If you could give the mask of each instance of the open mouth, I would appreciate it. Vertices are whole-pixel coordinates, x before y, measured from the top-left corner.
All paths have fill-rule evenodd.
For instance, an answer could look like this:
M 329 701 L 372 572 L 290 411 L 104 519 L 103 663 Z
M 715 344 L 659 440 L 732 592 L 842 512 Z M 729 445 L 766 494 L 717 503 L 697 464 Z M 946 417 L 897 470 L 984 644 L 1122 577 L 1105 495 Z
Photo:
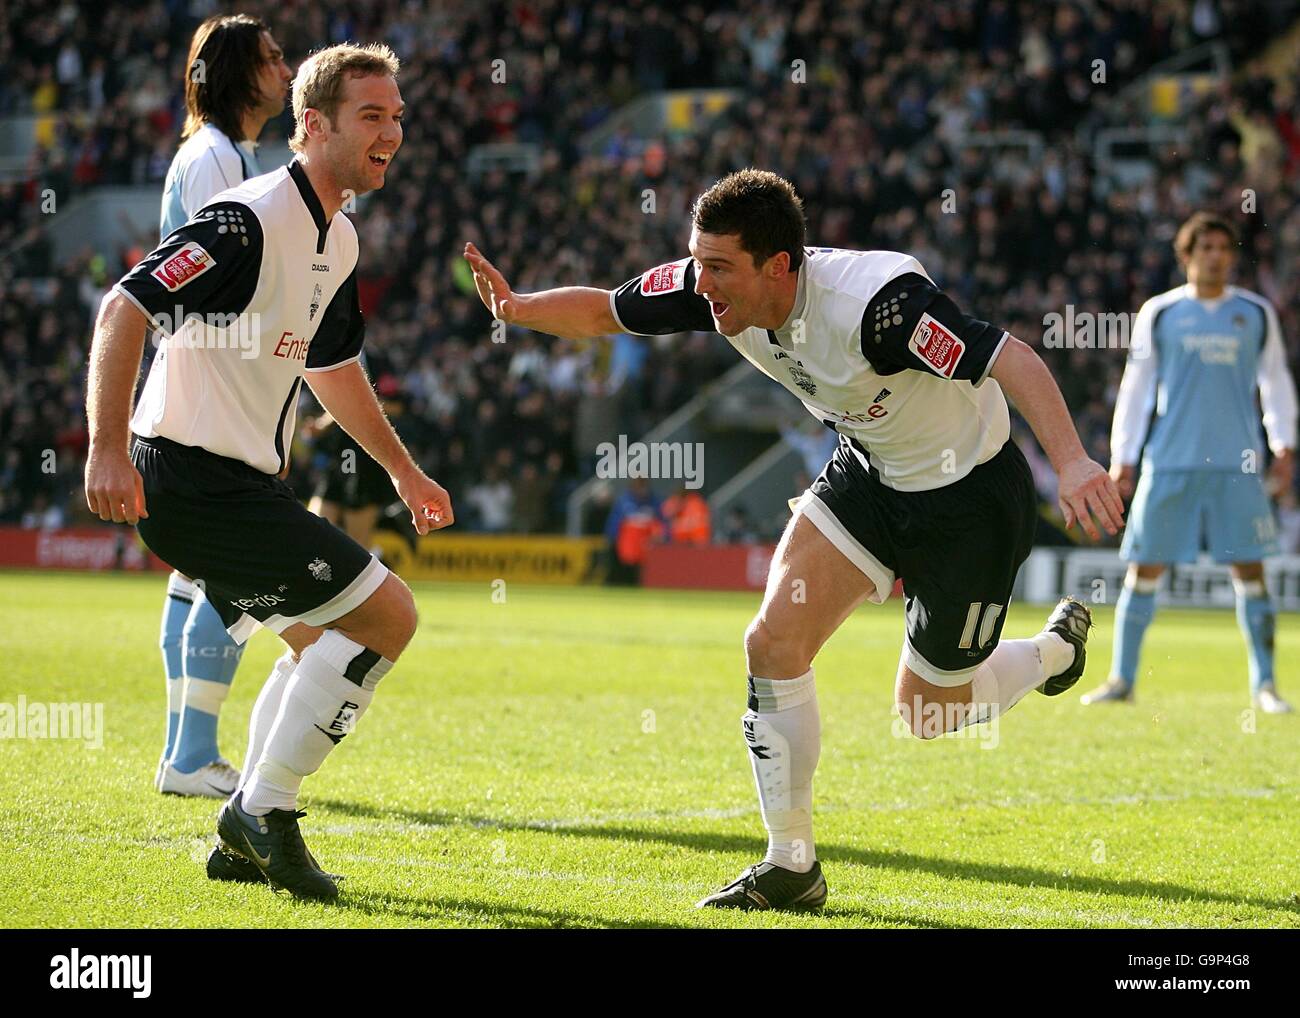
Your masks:
M 371 164 L 377 167 L 385 167 L 392 158 L 392 152 L 377 152 L 369 154 L 369 160 Z
M 730 305 L 727 303 L 710 300 L 711 309 L 714 316 L 717 317 L 721 317 L 728 309 Z

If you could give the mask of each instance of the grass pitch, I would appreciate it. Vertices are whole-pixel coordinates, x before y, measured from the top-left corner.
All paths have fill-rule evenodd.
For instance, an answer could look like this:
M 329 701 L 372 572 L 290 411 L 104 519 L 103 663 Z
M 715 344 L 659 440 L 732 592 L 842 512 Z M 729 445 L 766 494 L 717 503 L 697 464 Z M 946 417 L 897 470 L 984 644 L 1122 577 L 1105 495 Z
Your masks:
M 1249 715 L 1243 643 L 1231 613 L 1162 610 L 1149 634 L 1137 706 L 1081 707 L 1076 694 L 1105 678 L 1112 632 L 1109 610 L 1099 610 L 1088 671 L 1076 691 L 1052 700 L 1033 694 L 1002 719 L 995 738 L 948 738 L 926 744 L 898 734 L 889 708 L 903 627 L 900 605 L 862 608 L 816 661 L 824 746 L 816 786 L 818 852 L 832 891 L 827 908 L 815 916 L 698 912 L 690 906 L 761 856 L 765 843 L 739 722 L 746 702 L 741 637 L 758 595 L 510 586 L 502 604 L 486 585 L 416 585 L 422 627 L 357 730 L 304 785 L 304 835 L 324 867 L 348 875 L 339 905 L 302 904 L 262 887 L 213 885 L 202 872 L 218 802 L 159 796 L 150 785 L 164 733 L 164 689 L 157 637 L 163 578 L 0 573 L 0 701 L 103 703 L 103 749 L 72 741 L 0 738 L 0 922 L 7 926 L 218 927 L 347 926 L 672 927 L 1300 926 L 1293 843 L 1300 826 L 1300 716 Z M 223 715 L 222 750 L 241 761 L 249 708 L 280 647 L 272 635 L 252 639 Z M 1278 627 L 1280 689 L 1300 694 L 1300 624 L 1285 616 Z M 1039 630 L 1045 609 L 1013 606 L 1005 635 L 1021 638 Z

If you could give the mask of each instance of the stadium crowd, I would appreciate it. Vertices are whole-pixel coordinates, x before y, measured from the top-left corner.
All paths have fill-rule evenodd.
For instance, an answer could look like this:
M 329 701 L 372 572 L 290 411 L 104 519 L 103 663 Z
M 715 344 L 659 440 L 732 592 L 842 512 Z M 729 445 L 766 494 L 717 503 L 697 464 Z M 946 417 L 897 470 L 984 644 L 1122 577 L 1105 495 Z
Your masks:
M 160 184 L 178 140 L 186 44 L 197 20 L 220 9 L 261 14 L 292 61 L 332 41 L 384 39 L 402 57 L 408 131 L 391 185 L 364 203 L 358 216 L 371 373 L 416 457 L 468 510 L 457 514 L 472 528 L 534 532 L 561 529 L 566 494 L 589 476 L 597 443 L 643 432 L 736 361 L 719 336 L 576 343 L 515 331 L 496 344 L 459 253 L 466 239 L 479 244 L 522 292 L 571 281 L 611 286 L 654 264 L 683 256 L 690 199 L 729 170 L 756 164 L 789 176 L 805 199 L 812 244 L 909 250 L 962 305 L 1036 343 L 1050 314 L 1129 312 L 1177 280 L 1171 242 L 1178 222 L 1202 205 L 1234 212 L 1244 237 L 1239 283 L 1266 294 L 1279 309 L 1293 362 L 1300 351 L 1296 285 L 1289 267 L 1300 253 L 1300 74 L 1278 82 L 1250 68 L 1261 43 L 1287 25 L 1297 4 L 1263 6 L 1239 0 L 1082 0 L 1047 6 L 1024 0 L 955 0 L 923 6 L 902 2 L 688 4 L 532 2 L 432 6 L 402 2 L 55 4 L 19 0 L 7 20 L 20 29 L 0 45 L 0 115 L 36 114 L 39 146 L 19 182 L 0 182 L 0 522 L 37 526 L 86 520 L 79 484 L 86 448 L 83 387 L 90 323 L 102 292 L 157 238 L 124 235 L 119 251 L 89 252 L 58 264 L 44 230 L 39 196 L 51 187 L 65 204 L 82 190 L 108 184 Z M 1198 99 L 1178 121 L 1184 140 L 1154 153 L 1154 173 L 1117 187 L 1082 129 L 1125 111 L 1122 87 L 1158 61 L 1209 39 L 1225 44 L 1240 74 Z M 617 130 L 590 147 L 581 140 L 629 100 L 658 89 L 700 86 L 737 88 L 741 95 L 707 131 L 641 139 Z M 1124 361 L 1123 349 L 1044 349 L 1093 456 L 1106 463 L 1110 413 Z M 467 170 L 474 146 L 507 140 L 539 147 L 535 174 Z M 1013 129 L 1039 132 L 1046 147 L 1036 161 L 1016 144 L 963 145 L 963 137 Z M 299 442 L 293 478 L 304 496 L 330 461 Z M 1049 496 L 1054 480 L 1039 456 L 1040 489 Z M 491 80 L 493 61 L 504 60 L 505 82 Z M 655 192 L 655 213 L 643 212 L 646 188 Z M 283 116 L 262 138 L 286 132 Z M 753 530 L 743 521 L 714 533 Z

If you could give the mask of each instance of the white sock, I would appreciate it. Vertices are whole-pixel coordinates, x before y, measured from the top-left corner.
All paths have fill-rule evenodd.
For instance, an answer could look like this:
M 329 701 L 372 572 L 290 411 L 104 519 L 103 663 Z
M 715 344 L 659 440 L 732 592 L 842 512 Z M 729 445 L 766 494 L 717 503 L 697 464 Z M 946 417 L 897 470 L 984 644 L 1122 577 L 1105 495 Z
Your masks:
M 1030 639 L 1001 641 L 990 656 L 978 667 L 971 680 L 972 708 L 962 725 L 976 723 L 1006 712 L 1028 693 L 1053 676 L 1068 668 L 1074 659 L 1074 648 L 1056 633 L 1041 633 Z
M 243 810 L 253 816 L 264 815 L 272 809 L 295 810 L 298 793 L 303 778 L 315 772 L 335 745 L 354 728 L 372 700 L 376 684 L 391 668 L 393 663 L 333 630 L 328 630 L 304 651 L 281 699 L 279 710 L 251 776 L 244 787 Z
M 256 700 L 250 716 L 248 742 L 239 787 L 243 787 L 250 779 L 280 707 L 284 692 L 296 666 L 292 651 L 287 651 L 276 661 Z
M 801 873 L 810 871 L 816 859 L 812 828 L 812 781 L 820 753 L 820 723 L 813 669 L 790 681 L 749 677 L 749 709 L 741 720 L 759 795 L 762 817 L 770 841 L 764 861 Z

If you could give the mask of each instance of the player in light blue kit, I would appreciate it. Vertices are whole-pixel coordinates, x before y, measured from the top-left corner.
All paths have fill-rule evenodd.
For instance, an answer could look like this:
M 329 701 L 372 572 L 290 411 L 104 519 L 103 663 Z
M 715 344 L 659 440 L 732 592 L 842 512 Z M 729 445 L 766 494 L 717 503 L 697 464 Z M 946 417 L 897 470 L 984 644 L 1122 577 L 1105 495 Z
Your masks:
M 219 193 L 262 173 L 257 161 L 255 141 L 267 120 L 283 111 L 293 74 L 263 21 L 248 14 L 210 17 L 196 29 L 190 45 L 185 84 L 186 119 L 182 132 L 183 142 L 168 170 L 161 207 L 161 238 L 167 238 Z M 217 614 L 188 578 L 174 571 L 169 581 L 162 619 L 161 644 L 167 683 L 168 716 L 166 742 L 155 777 L 155 785 L 161 793 L 226 798 L 232 794 L 241 776 L 220 754 L 217 743 L 218 718 L 244 649 L 230 637 Z
M 1231 222 L 1209 213 L 1197 212 L 1179 229 L 1174 246 L 1189 283 L 1145 301 L 1136 319 L 1129 356 L 1116 404 L 1111 440 L 1111 474 L 1126 499 L 1132 491 L 1140 453 L 1142 466 L 1120 554 L 1130 564 L 1117 605 L 1112 675 L 1104 685 L 1082 697 L 1083 704 L 1132 700 L 1143 636 L 1155 612 L 1155 589 L 1168 564 L 1195 561 L 1202 549 L 1230 567 L 1236 592 L 1238 621 L 1247 640 L 1251 696 L 1259 710 L 1286 714 L 1292 708 L 1277 695 L 1274 672 L 1274 610 L 1265 586 L 1262 558 L 1276 552 L 1276 525 L 1260 471 L 1263 461 L 1257 391 L 1273 461 L 1268 482 L 1275 492 L 1291 486 L 1297 434 L 1297 401 L 1276 312 L 1267 298 L 1227 284 L 1236 261 L 1238 238 Z

